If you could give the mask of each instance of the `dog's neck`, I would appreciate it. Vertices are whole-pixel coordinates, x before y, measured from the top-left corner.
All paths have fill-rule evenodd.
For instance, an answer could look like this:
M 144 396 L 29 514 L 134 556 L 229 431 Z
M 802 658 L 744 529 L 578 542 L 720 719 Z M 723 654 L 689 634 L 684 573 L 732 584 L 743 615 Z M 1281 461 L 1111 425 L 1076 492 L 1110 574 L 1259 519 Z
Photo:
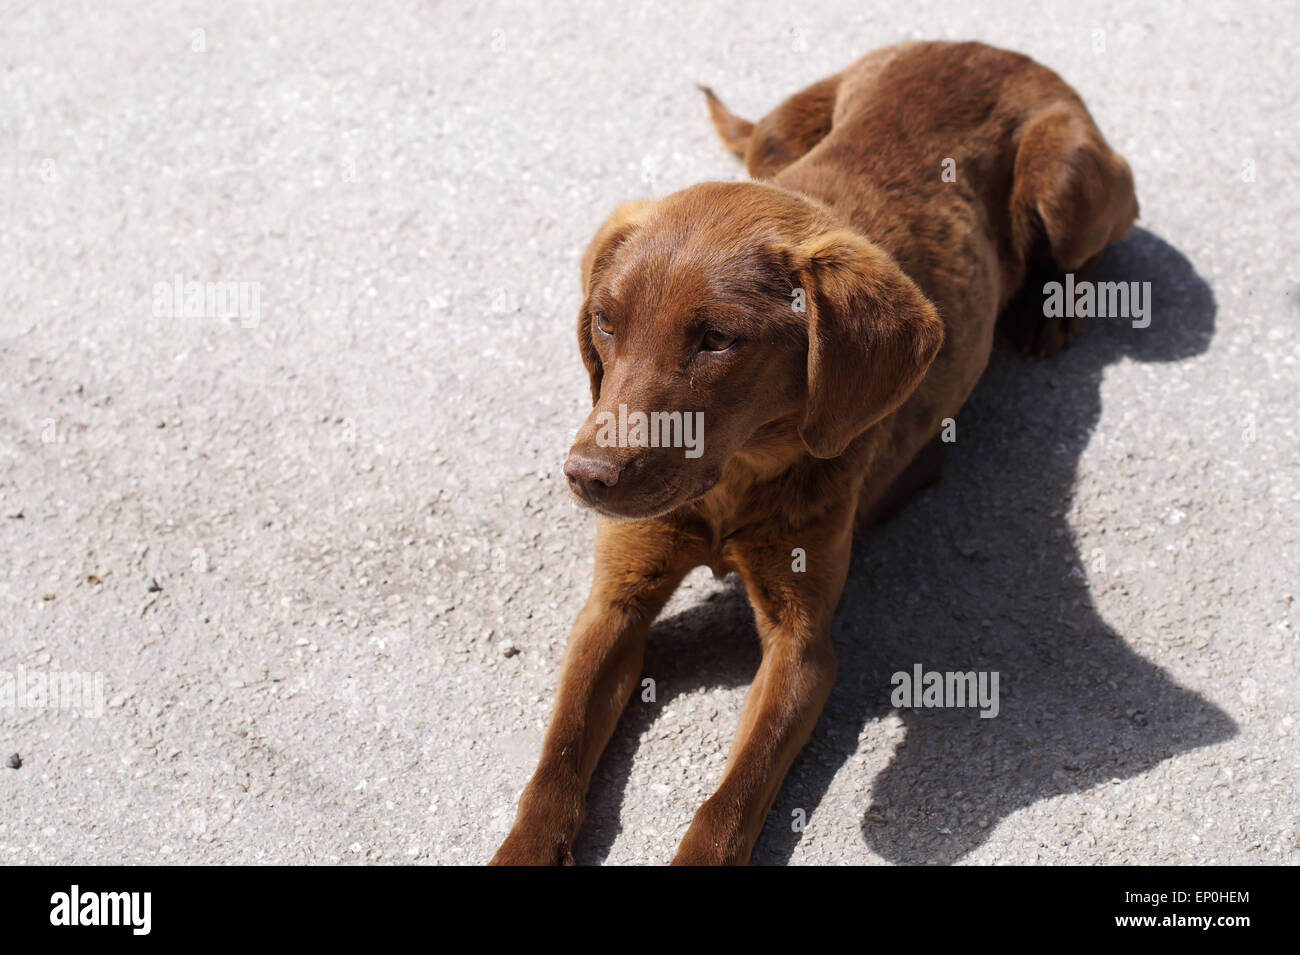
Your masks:
M 774 523 L 798 527 L 810 516 L 799 510 L 803 506 L 818 508 L 829 498 L 815 486 L 821 481 L 832 480 L 841 468 L 854 469 L 866 449 L 861 438 L 843 457 L 832 460 L 820 460 L 811 455 L 799 435 L 800 416 L 793 414 L 762 426 L 726 464 L 718 484 L 702 497 L 683 508 L 679 515 L 688 522 L 704 524 L 715 551 L 721 552 L 725 540 L 750 525 L 770 526 Z M 786 501 L 781 513 L 773 513 L 772 501 Z M 777 493 L 770 490 L 772 483 L 792 485 Z M 802 485 L 804 494 L 795 489 Z

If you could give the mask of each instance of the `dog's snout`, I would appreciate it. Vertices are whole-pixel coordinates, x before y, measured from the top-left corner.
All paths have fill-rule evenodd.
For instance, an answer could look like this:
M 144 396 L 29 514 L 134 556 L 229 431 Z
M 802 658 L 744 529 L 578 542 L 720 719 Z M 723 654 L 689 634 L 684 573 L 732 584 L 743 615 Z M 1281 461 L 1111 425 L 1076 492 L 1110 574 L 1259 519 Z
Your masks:
M 617 483 L 622 472 L 622 467 L 612 461 L 589 457 L 575 453 L 570 455 L 564 466 L 564 472 L 570 486 L 579 497 L 591 504 L 603 500 Z

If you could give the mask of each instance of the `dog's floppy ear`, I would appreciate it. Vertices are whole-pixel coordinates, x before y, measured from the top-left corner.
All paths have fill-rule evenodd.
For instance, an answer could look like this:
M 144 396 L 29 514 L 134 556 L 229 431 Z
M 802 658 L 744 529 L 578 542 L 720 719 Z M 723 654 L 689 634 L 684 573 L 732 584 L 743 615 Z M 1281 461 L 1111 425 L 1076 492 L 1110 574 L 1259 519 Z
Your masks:
M 593 406 L 598 399 L 604 371 L 592 338 L 589 296 L 600 275 L 608 266 L 617 248 L 627 240 L 652 204 L 649 200 L 625 202 L 619 205 L 597 231 L 582 258 L 581 269 L 583 300 L 577 325 L 579 348 L 583 361 L 589 375 Z
M 935 308 L 885 251 L 849 230 L 832 230 L 795 246 L 793 259 L 797 278 L 804 283 L 808 325 L 807 396 L 800 437 L 813 455 L 822 459 L 838 456 L 856 436 L 897 408 L 917 385 L 942 346 L 944 331 Z

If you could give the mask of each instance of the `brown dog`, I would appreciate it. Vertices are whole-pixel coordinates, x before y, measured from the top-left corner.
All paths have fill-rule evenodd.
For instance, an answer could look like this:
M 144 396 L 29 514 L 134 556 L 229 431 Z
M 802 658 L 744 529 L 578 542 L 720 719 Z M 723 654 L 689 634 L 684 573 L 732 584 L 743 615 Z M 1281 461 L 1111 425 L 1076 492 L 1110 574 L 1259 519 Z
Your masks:
M 911 43 L 882 49 L 789 99 L 756 125 L 733 116 L 705 89 L 716 129 L 758 182 L 701 184 L 659 200 L 623 204 L 599 230 L 583 258 L 578 340 L 595 402 L 564 469 L 574 493 L 598 512 L 594 587 L 572 630 L 542 757 L 494 863 L 568 864 L 591 775 L 638 680 L 649 626 L 688 571 L 700 565 L 741 574 L 755 613 L 763 650 L 721 784 L 694 816 L 675 863 L 746 863 L 790 763 L 812 730 L 836 677 L 830 622 L 845 580 L 854 528 L 875 523 L 937 475 L 942 421 L 957 415 L 986 367 L 999 314 L 1019 347 L 1038 355 L 1057 351 L 1080 330 L 1074 321 L 1044 317 L 1043 283 L 1091 268 L 1106 245 L 1126 235 L 1138 212 L 1129 166 L 1107 144 L 1078 96 L 1056 74 L 1023 56 L 973 43 Z

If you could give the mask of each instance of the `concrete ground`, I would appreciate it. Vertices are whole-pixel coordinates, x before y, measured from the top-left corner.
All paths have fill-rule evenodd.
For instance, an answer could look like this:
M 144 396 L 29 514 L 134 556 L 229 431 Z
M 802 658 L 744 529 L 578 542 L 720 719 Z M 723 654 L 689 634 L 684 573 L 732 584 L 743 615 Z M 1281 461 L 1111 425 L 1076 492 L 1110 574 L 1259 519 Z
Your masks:
M 1151 327 L 1096 321 L 1074 347 L 1043 363 L 999 353 L 960 422 L 943 481 L 858 548 L 835 629 L 841 681 L 809 746 L 793 768 L 754 856 L 761 863 L 1300 863 L 1300 739 L 1295 599 L 1300 561 L 1300 275 L 1296 5 L 1198 2 L 1140 9 L 1114 2 L 721 4 L 181 3 L 20 3 L 0 28 L 0 772 L 0 860 L 12 863 L 483 863 L 506 831 L 539 747 L 563 646 L 590 577 L 593 519 L 570 502 L 559 467 L 590 400 L 573 336 L 580 251 L 614 203 L 744 174 L 716 142 L 694 82 L 712 84 L 736 111 L 751 117 L 871 48 L 907 38 L 977 38 L 1034 55 L 1073 83 L 1137 176 L 1142 228 L 1106 255 L 1104 277 L 1153 283 Z M 662 863 L 717 780 L 758 650 L 742 593 L 698 571 L 654 631 L 645 666 L 659 699 L 632 703 L 593 784 L 579 862 Z M 889 674 L 913 666 L 1000 672 L 1001 714 L 892 708 Z M 23 690 L 71 672 L 102 676 L 103 696 L 79 710 Z M 180 282 L 242 282 L 244 297 L 212 304 L 168 296 Z

